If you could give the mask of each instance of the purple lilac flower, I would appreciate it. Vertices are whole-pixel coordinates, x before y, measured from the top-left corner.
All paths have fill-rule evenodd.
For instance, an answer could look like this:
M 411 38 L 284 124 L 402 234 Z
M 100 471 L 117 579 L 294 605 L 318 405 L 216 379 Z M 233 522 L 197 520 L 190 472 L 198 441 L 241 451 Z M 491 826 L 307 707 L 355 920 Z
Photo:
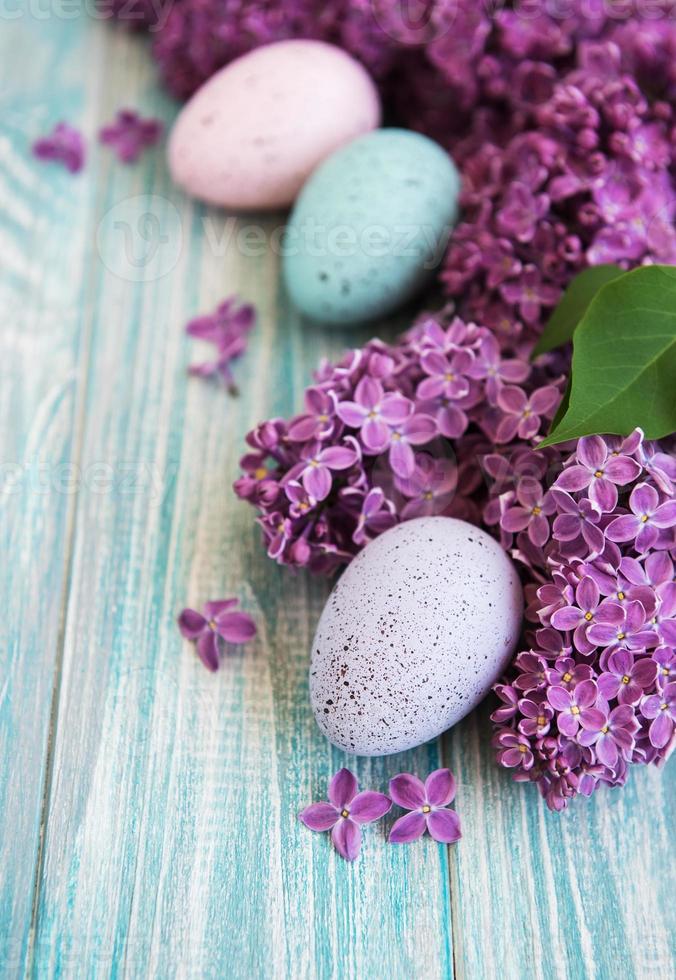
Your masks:
M 357 780 L 350 770 L 343 768 L 332 777 L 328 789 L 328 801 L 309 805 L 298 816 L 299 820 L 311 830 L 320 832 L 330 830 L 332 842 L 341 856 L 347 860 L 354 861 L 358 855 L 361 845 L 361 826 L 379 819 L 391 809 L 391 800 L 382 793 L 368 790 L 359 792 Z
M 52 161 L 61 163 L 72 173 L 76 173 L 82 170 L 85 160 L 85 142 L 81 132 L 65 122 L 59 122 L 54 127 L 51 133 L 46 136 L 39 138 L 33 143 L 32 152 L 37 159 L 44 161 Z
M 112 148 L 119 160 L 125 163 L 135 162 L 145 149 L 157 143 L 163 133 L 163 124 L 161 120 L 153 118 L 143 119 L 136 110 L 120 109 L 117 113 L 114 121 L 106 125 L 99 130 L 99 139 L 101 143 Z
M 608 647 L 622 646 L 633 652 L 640 651 L 657 644 L 657 635 L 646 623 L 646 612 L 640 601 L 633 601 L 623 604 L 609 600 L 602 603 L 587 631 L 587 638 L 597 646 Z
M 529 538 L 536 547 L 542 547 L 547 541 L 550 535 L 550 523 L 547 518 L 555 511 L 555 503 L 549 492 L 544 490 L 538 481 L 530 479 L 525 479 L 520 481 L 516 491 L 516 498 L 517 504 L 508 508 L 501 517 L 500 523 L 503 528 L 511 533 L 526 530 Z
M 435 458 L 427 454 L 420 453 L 415 456 L 415 467 L 413 472 L 407 479 L 397 478 L 396 486 L 407 500 L 401 511 L 401 516 L 403 520 L 424 516 L 429 516 L 442 513 L 452 501 L 458 480 L 457 467 L 449 460 Z
M 189 608 L 183 610 L 178 619 L 178 624 L 181 634 L 187 639 L 195 642 L 197 652 L 204 665 L 211 671 L 216 671 L 219 665 L 220 649 L 220 641 L 232 644 L 244 644 L 256 636 L 256 627 L 250 615 L 235 610 L 239 600 L 235 599 L 208 601 L 202 613 Z
M 497 755 L 499 763 L 507 768 L 519 767 L 526 771 L 532 768 L 535 763 L 530 740 L 526 735 L 505 729 L 497 735 L 494 743 L 498 749 Z
M 609 712 L 602 708 L 597 708 L 585 713 L 581 723 L 583 729 L 579 737 L 580 744 L 587 746 L 594 746 L 597 758 L 602 764 L 614 771 L 620 758 L 628 758 L 634 745 L 634 738 L 639 726 L 633 708 L 627 704 L 622 704 Z
M 560 399 L 560 391 L 552 386 L 546 386 L 536 390 L 529 397 L 523 389 L 515 386 L 505 386 L 499 392 L 497 398 L 498 404 L 505 414 L 498 426 L 495 440 L 500 443 L 512 441 L 518 434 L 519 439 L 526 440 L 532 439 L 540 430 L 540 416 L 549 417 Z
M 604 535 L 599 526 L 602 512 L 600 508 L 592 501 L 584 497 L 577 501 L 568 493 L 555 487 L 550 491 L 555 506 L 560 511 L 553 522 L 552 532 L 557 541 L 565 543 L 572 542 L 574 546 L 579 544 L 581 538 L 584 542 L 592 555 L 598 555 L 604 548 Z
M 398 521 L 395 513 L 393 504 L 386 498 L 381 488 L 373 487 L 363 498 L 356 527 L 352 537 L 353 542 L 358 545 L 364 545 L 369 539 L 369 534 L 376 536 L 394 525 Z M 345 498 L 350 494 L 350 490 L 346 490 Z M 359 495 L 359 491 L 351 491 Z
M 595 581 L 589 576 L 584 576 L 575 589 L 575 605 L 564 606 L 554 612 L 551 617 L 551 625 L 557 629 L 565 631 L 574 630 L 573 639 L 576 649 L 583 653 L 590 653 L 596 645 L 588 639 L 588 629 L 592 625 L 601 600 L 600 591 Z
M 609 701 L 615 698 L 622 704 L 634 705 L 640 700 L 644 692 L 654 686 L 657 675 L 658 664 L 652 658 L 646 657 L 635 659 L 634 655 L 627 649 L 618 649 L 609 656 L 607 671 L 599 675 L 598 682 L 599 692 Z
M 640 710 L 643 717 L 651 721 L 648 734 L 652 745 L 659 749 L 666 747 L 671 741 L 674 729 L 674 724 L 676 720 L 676 683 L 671 683 L 666 685 L 662 690 L 643 699 L 641 703 Z
M 561 687 L 553 687 L 548 690 L 547 697 L 550 704 L 557 712 L 557 722 L 559 731 L 564 735 L 571 738 L 576 735 L 579 727 L 589 715 L 589 710 L 595 705 L 598 693 L 596 684 L 590 680 L 585 680 L 576 685 L 572 690 Z
M 417 776 L 407 773 L 401 773 L 390 780 L 389 786 L 391 798 L 397 805 L 410 812 L 396 820 L 390 832 L 389 839 L 390 843 L 409 843 L 418 839 L 427 831 L 434 840 L 448 844 L 457 842 L 461 836 L 460 821 L 456 811 L 447 808 L 455 796 L 455 780 L 450 770 L 441 768 L 431 773 L 423 783 Z
M 321 442 L 313 442 L 306 445 L 301 451 L 301 461 L 293 468 L 289 472 L 287 479 L 291 481 L 300 479 L 306 491 L 318 501 L 323 501 L 330 493 L 333 480 L 332 472 L 349 469 L 358 461 L 359 457 L 358 445 L 354 442 L 354 447 L 347 445 L 322 447 Z
M 640 467 L 634 458 L 622 455 L 611 455 L 604 440 L 598 436 L 588 436 L 579 440 L 576 452 L 577 463 L 568 466 L 557 480 L 555 486 L 565 491 L 574 492 L 588 488 L 590 500 L 605 512 L 613 511 L 617 504 L 617 484 L 622 486 L 634 481 L 640 472 Z
M 186 326 L 186 332 L 190 336 L 215 345 L 217 355 L 215 361 L 192 365 L 189 369 L 190 374 L 201 377 L 220 376 L 234 394 L 235 390 L 231 367 L 231 363 L 245 352 L 248 342 L 248 335 L 255 323 L 255 310 L 250 304 L 239 304 L 236 297 L 230 297 L 219 305 L 214 313 L 193 318 Z
M 644 553 L 656 543 L 660 529 L 676 527 L 676 500 L 666 501 L 660 504 L 660 497 L 656 489 L 645 482 L 634 487 L 629 498 L 629 506 L 631 514 L 615 518 L 608 526 L 606 533 L 611 540 L 619 542 L 634 540 L 638 553 Z

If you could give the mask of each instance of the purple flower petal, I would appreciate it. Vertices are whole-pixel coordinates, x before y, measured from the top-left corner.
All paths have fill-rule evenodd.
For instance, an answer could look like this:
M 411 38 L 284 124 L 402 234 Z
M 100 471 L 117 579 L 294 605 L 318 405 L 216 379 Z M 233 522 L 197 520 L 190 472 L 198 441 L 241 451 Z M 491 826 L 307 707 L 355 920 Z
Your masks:
M 331 831 L 331 837 L 334 845 L 343 858 L 350 861 L 355 860 L 359 853 L 361 842 L 361 832 L 358 825 L 352 819 L 339 819 Z
M 591 475 L 587 469 L 582 466 L 576 465 L 565 468 L 556 481 L 555 486 L 565 491 L 574 492 L 581 490 L 588 486 L 591 480 Z
M 562 687 L 558 686 L 554 686 L 549 689 L 547 693 L 547 698 L 550 704 L 555 710 L 560 711 L 568 710 L 571 705 L 571 696 L 569 691 Z
M 401 817 L 395 822 L 390 832 L 388 839 L 390 843 L 410 843 L 420 838 L 425 832 L 427 825 L 425 818 L 421 812 L 416 810 Z
M 400 439 L 394 439 L 391 444 L 389 455 L 389 461 L 393 471 L 398 476 L 405 479 L 413 475 L 415 468 L 415 456 L 411 446 L 407 443 Z
M 356 778 L 352 772 L 346 768 L 341 768 L 332 778 L 328 790 L 328 797 L 330 802 L 339 810 L 346 808 L 358 792 L 358 784 Z
M 358 429 L 362 426 L 367 416 L 368 412 L 363 406 L 351 401 L 339 402 L 336 408 L 336 412 L 340 419 L 347 425 L 353 428 Z
M 388 394 L 383 399 L 380 408 L 380 414 L 384 421 L 393 426 L 399 425 L 403 423 L 411 413 L 413 409 L 413 405 L 410 400 L 394 394 Z
M 337 446 L 324 449 L 319 455 L 319 459 L 322 464 L 332 470 L 342 470 L 351 467 L 357 460 L 357 455 L 354 450 L 344 446 Z
M 461 838 L 460 820 L 458 815 L 454 810 L 448 809 L 437 809 L 428 814 L 427 819 L 427 827 L 431 837 L 435 840 L 441 843 L 452 844 Z
M 618 485 L 625 485 L 631 482 L 637 478 L 641 472 L 641 466 L 634 460 L 627 456 L 622 456 L 610 459 L 603 468 L 605 478 Z
M 207 621 L 203 615 L 192 609 L 186 608 L 181 613 L 178 619 L 179 630 L 184 637 L 190 640 L 196 640 L 208 626 Z
M 369 418 L 364 424 L 361 430 L 361 438 L 365 448 L 374 453 L 380 453 L 386 448 L 390 441 L 391 435 L 391 431 L 387 425 L 382 421 L 376 418 Z
M 401 773 L 390 780 L 389 785 L 390 796 L 396 804 L 406 809 L 413 810 L 420 808 L 426 803 L 426 798 L 425 787 L 420 779 L 416 775 L 405 773 Z
M 238 604 L 238 600 L 233 598 L 234 599 L 214 600 L 206 602 L 204 606 L 204 615 L 208 621 L 215 620 L 218 616 L 226 611 L 231 609 Z
M 559 609 L 554 612 L 551 617 L 551 623 L 556 629 L 564 632 L 576 628 L 584 619 L 582 612 L 579 608 L 571 606 L 567 606 Z
M 652 523 L 659 528 L 669 528 L 676 525 L 676 501 L 668 501 L 658 507 L 652 515 Z
M 234 644 L 242 644 L 247 642 L 255 636 L 257 631 L 256 626 L 253 620 L 248 614 L 241 612 L 228 612 L 222 614 L 216 618 L 216 624 L 218 633 L 228 642 Z
M 649 730 L 649 737 L 651 744 L 657 748 L 662 748 L 668 744 L 671 738 L 674 725 L 672 718 L 667 715 L 666 711 L 660 711 L 651 724 Z
M 205 667 L 212 672 L 218 671 L 219 661 L 219 652 L 218 639 L 215 633 L 211 630 L 207 630 L 198 639 L 196 645 L 197 652 Z
M 618 753 L 616 744 L 612 737 L 607 736 L 603 736 L 596 742 L 596 751 L 599 761 L 612 770 L 615 768 L 618 760 Z
M 434 807 L 443 807 L 448 805 L 455 797 L 456 787 L 454 776 L 448 768 L 442 768 L 432 772 L 427 778 L 424 785 L 427 802 Z
M 299 820 L 312 831 L 320 832 L 329 830 L 335 825 L 339 818 L 339 814 L 335 807 L 326 802 L 319 802 L 306 807 L 298 816 Z
M 634 539 L 641 525 L 639 518 L 632 514 L 618 517 L 611 521 L 606 530 L 606 535 L 613 541 L 622 542 Z
M 390 810 L 392 804 L 390 799 L 385 794 L 375 791 L 363 791 L 355 796 L 349 806 L 350 817 L 359 824 L 369 823 L 379 819 Z
M 579 461 L 588 469 L 593 471 L 601 469 L 607 457 L 608 450 L 604 441 L 600 436 L 596 435 L 580 438 L 577 447 L 576 454 Z
M 309 465 L 302 475 L 302 482 L 305 489 L 309 495 L 319 502 L 325 500 L 329 495 L 332 485 L 332 479 L 331 472 L 326 466 L 320 465 Z

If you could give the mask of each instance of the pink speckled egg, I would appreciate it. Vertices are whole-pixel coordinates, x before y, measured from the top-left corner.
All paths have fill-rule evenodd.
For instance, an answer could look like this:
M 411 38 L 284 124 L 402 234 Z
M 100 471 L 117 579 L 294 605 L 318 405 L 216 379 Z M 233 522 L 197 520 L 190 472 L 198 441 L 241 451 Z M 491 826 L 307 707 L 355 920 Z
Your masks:
M 341 49 L 322 42 L 306 40 L 287 40 L 260 47 L 228 65 L 205 83 L 181 111 L 171 134 L 168 150 L 169 167 L 174 180 L 192 197 L 233 209 L 271 209 L 290 205 L 312 170 L 337 148 L 380 125 L 380 103 L 374 83 L 361 65 Z

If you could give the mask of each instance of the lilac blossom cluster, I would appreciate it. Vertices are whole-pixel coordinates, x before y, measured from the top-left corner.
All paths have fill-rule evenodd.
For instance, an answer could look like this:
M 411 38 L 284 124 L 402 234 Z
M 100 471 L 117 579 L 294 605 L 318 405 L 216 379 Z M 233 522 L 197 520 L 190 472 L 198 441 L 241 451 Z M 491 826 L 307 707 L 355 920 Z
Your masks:
M 494 740 L 499 762 L 512 770 L 517 781 L 535 780 L 550 809 L 562 810 L 576 794 L 590 795 L 599 784 L 624 785 L 629 763 L 662 763 L 673 749 L 676 712 L 676 591 L 673 556 L 676 545 L 676 459 L 636 431 L 626 438 L 590 436 L 580 440 L 557 473 L 550 450 L 533 453 L 516 448 L 507 455 L 491 453 L 484 462 L 495 481 L 484 517 L 500 534 L 502 543 L 522 563 L 529 576 L 527 618 L 537 626 L 526 634 L 527 648 L 518 654 L 505 680 L 495 688 L 502 705 L 490 716 L 496 725 Z
M 590 794 L 599 783 L 623 784 L 628 762 L 662 762 L 672 749 L 675 700 L 676 589 L 672 556 L 676 543 L 676 459 L 663 446 L 645 441 L 639 429 L 628 438 L 591 436 L 566 446 L 536 449 L 561 398 L 563 378 L 553 373 L 558 360 L 549 356 L 535 362 L 502 353 L 493 331 L 476 324 L 425 316 L 398 344 L 389 346 L 376 339 L 337 363 L 321 365 L 300 416 L 267 421 L 247 436 L 251 450 L 242 460 L 243 475 L 234 488 L 257 508 L 269 556 L 278 562 L 325 573 L 346 562 L 371 539 L 403 519 L 434 514 L 461 517 L 491 528 L 522 568 L 529 603 L 526 617 L 538 625 L 497 691 L 503 704 L 494 714 L 498 759 L 520 780 L 535 780 L 551 808 L 560 810 L 575 793 Z
M 289 37 L 320 38 L 342 46 L 363 61 L 379 83 L 385 101 L 401 123 L 429 133 L 451 151 L 463 174 L 463 221 L 455 230 L 441 276 L 461 315 L 485 324 L 513 342 L 532 339 L 572 276 L 587 265 L 611 260 L 627 268 L 645 261 L 676 262 L 676 194 L 673 177 L 676 161 L 676 3 L 672 0 L 647 4 L 608 0 L 571 0 L 564 4 L 533 2 L 478 3 L 474 0 L 432 0 L 412 18 L 398 0 L 289 0 L 178 0 L 161 8 L 148 0 L 138 0 L 132 23 L 142 14 L 153 31 L 154 53 L 164 80 L 173 93 L 184 98 L 228 61 L 258 45 Z M 130 12 L 128 2 L 117 11 L 122 18 Z

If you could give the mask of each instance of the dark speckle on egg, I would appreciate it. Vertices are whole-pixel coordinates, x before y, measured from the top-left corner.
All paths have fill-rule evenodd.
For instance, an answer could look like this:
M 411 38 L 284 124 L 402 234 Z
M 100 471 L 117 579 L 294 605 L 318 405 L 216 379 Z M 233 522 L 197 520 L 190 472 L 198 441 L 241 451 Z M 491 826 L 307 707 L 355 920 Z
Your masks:
M 523 602 L 521 585 L 513 564 L 498 543 L 482 531 L 455 519 L 435 517 L 413 520 L 393 528 L 369 544 L 349 566 L 327 602 L 316 632 L 310 671 L 310 695 L 315 716 L 322 731 L 336 746 L 359 755 L 383 755 L 402 751 L 432 739 L 457 722 L 482 699 L 509 662 L 521 629 Z

